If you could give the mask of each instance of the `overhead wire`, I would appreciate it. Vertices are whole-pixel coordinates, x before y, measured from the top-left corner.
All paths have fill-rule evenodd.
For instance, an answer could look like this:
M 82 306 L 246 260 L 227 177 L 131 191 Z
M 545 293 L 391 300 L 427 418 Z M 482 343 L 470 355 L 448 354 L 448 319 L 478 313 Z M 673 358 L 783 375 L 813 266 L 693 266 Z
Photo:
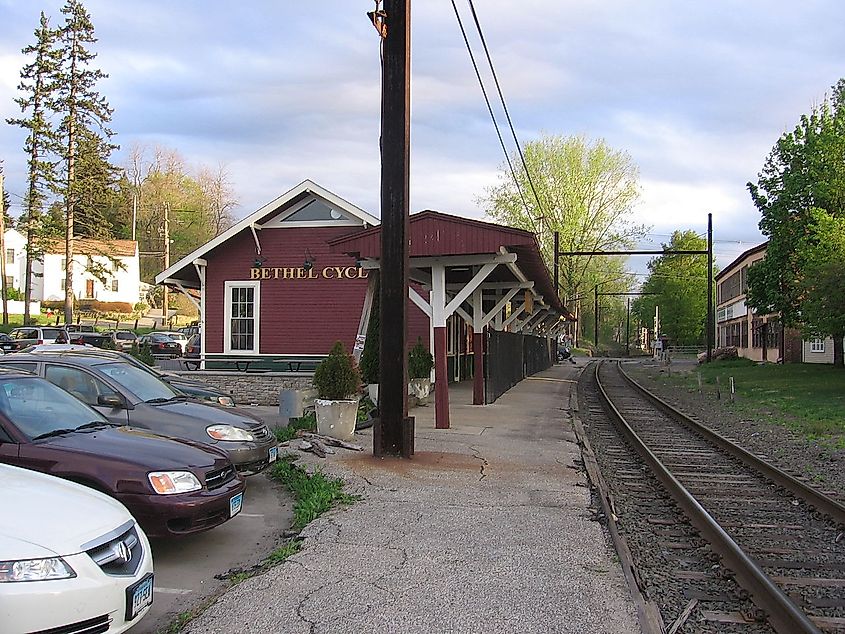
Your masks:
M 497 121 L 479 69 L 474 55 L 459 12 L 454 0 L 450 0 L 469 55 L 481 89 L 489 113 L 493 122 L 495 130 L 518 192 L 524 208 L 530 213 L 527 203 L 508 152 Z
M 535 187 L 521 146 L 517 137 L 511 117 L 509 113 L 497 74 L 474 5 L 473 0 L 468 0 L 468 2 L 477 31 L 484 50 L 499 97 L 524 170 L 531 190 L 534 196 L 541 218 L 545 217 L 544 211 Z

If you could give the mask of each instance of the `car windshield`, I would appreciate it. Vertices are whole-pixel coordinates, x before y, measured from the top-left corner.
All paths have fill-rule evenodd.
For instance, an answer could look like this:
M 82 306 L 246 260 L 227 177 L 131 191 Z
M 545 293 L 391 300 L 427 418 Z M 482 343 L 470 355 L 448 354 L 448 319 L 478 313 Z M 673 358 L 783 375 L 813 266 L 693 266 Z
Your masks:
M 135 337 L 132 333 L 124 332 L 120 332 L 116 333 L 116 339 L 126 340 L 130 340 L 135 339 Z
M 61 430 L 71 431 L 88 424 L 93 423 L 108 425 L 106 418 L 62 389 L 39 377 L 14 377 L 0 380 L 0 411 L 23 433 L 30 439 Z
M 169 384 L 161 380 L 152 373 L 125 362 L 116 362 L 96 366 L 97 370 L 109 377 L 131 392 L 141 400 L 146 401 L 152 401 L 169 400 L 182 394 L 172 388 Z
M 63 331 L 59 329 L 53 328 L 42 328 L 43 337 L 46 339 L 54 339 L 58 337 Z

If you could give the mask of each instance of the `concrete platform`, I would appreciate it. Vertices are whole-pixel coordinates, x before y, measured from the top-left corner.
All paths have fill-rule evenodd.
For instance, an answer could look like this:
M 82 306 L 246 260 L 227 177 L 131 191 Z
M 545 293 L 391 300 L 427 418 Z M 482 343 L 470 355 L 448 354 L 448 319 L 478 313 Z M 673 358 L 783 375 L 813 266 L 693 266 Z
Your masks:
M 304 530 L 304 550 L 279 567 L 233 588 L 184 630 L 190 634 L 269 633 L 530 633 L 629 634 L 641 631 L 619 567 L 600 526 L 591 519 L 585 476 L 574 467 L 579 454 L 570 423 L 570 399 L 579 368 L 567 363 L 526 379 L 492 405 L 471 407 L 471 387 L 458 385 L 451 393 L 451 430 L 435 430 L 433 405 L 411 410 L 416 419 L 416 454 L 413 460 L 373 459 L 371 432 L 358 434 L 368 451 L 362 454 L 343 451 L 324 460 L 303 453 L 303 461 L 348 481 L 350 491 L 364 495 L 363 501 L 323 516 Z

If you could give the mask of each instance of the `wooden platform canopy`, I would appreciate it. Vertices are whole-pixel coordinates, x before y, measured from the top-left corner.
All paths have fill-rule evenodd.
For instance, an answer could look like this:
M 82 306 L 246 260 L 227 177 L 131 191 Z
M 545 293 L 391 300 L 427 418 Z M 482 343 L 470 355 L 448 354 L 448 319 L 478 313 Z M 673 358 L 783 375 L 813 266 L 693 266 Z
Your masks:
M 409 277 L 413 284 L 409 289 L 409 298 L 429 317 L 431 328 L 430 338 L 435 360 L 435 398 L 436 424 L 438 428 L 449 428 L 449 402 L 447 380 L 447 318 L 456 313 L 473 329 L 473 351 L 482 351 L 484 327 L 555 337 L 566 322 L 575 319 L 560 301 L 549 272 L 542 258 L 536 236 L 529 231 L 428 210 L 409 216 Z M 380 226 L 328 241 L 330 249 L 356 258 L 361 267 L 378 270 L 380 255 Z M 473 404 L 483 404 L 484 374 L 482 354 L 475 353 Z M 377 276 L 371 276 L 359 328 L 359 336 L 365 336 Z

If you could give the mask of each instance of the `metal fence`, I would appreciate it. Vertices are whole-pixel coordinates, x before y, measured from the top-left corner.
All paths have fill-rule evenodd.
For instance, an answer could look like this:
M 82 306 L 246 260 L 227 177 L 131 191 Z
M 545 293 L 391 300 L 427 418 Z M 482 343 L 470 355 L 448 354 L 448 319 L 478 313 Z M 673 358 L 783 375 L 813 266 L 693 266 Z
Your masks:
M 485 363 L 485 403 L 492 403 L 508 390 L 524 378 L 550 367 L 553 363 L 553 341 L 547 338 L 515 333 L 492 331 L 487 333 Z

